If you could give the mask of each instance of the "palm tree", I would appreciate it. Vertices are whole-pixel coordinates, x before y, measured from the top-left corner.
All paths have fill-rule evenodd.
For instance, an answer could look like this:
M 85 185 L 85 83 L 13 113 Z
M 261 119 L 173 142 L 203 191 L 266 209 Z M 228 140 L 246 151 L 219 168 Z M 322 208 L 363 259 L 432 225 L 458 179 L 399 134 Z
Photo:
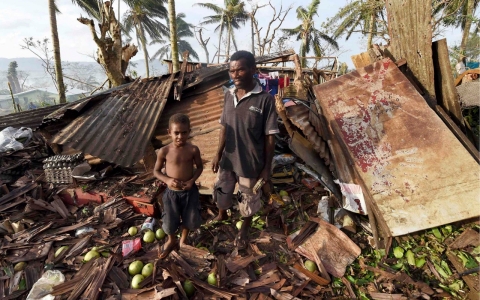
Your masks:
M 123 0 L 129 6 L 129 10 L 124 15 L 124 29 L 127 34 L 135 30 L 137 41 L 143 51 L 146 70 L 146 77 L 149 78 L 149 57 L 147 49 L 147 34 L 152 39 L 159 39 L 164 34 L 168 32 L 167 27 L 161 23 L 157 18 L 161 18 L 163 19 L 167 18 L 167 10 L 164 6 L 165 0 Z
M 245 10 L 245 2 L 238 0 L 224 0 L 224 4 L 225 8 L 209 3 L 197 3 L 196 5 L 209 9 L 216 13 L 215 15 L 204 17 L 205 21 L 199 24 L 203 25 L 214 24 L 220 24 L 215 28 L 215 32 L 219 31 L 218 60 L 219 63 L 220 59 L 220 49 L 223 31 L 227 29 L 227 37 L 226 60 L 229 60 L 230 45 L 230 41 L 232 41 L 236 52 L 237 51 L 237 47 L 234 34 L 233 29 L 239 29 L 241 25 L 245 25 L 245 23 L 249 18 L 249 14 Z
M 54 55 L 55 69 L 57 89 L 59 94 L 59 103 L 66 103 L 65 88 L 63 80 L 63 76 L 61 64 L 60 47 L 59 43 L 57 26 L 56 17 L 56 13 L 57 9 L 55 5 L 55 0 L 48 0 L 49 11 L 50 23 L 52 38 L 53 49 Z
M 454 0 L 450 1 L 442 1 L 437 4 L 436 9 L 443 9 L 446 11 L 442 14 L 448 16 L 443 19 L 443 23 L 448 26 L 452 26 L 459 27 L 463 30 L 461 43 L 459 50 L 461 54 L 464 54 L 467 42 L 472 24 L 472 20 L 475 12 L 478 7 L 480 0 Z M 478 22 L 475 30 L 477 33 L 478 29 Z M 435 8 L 435 3 L 434 4 L 434 10 Z
M 193 58 L 199 60 L 198 54 L 196 52 L 189 43 L 181 38 L 191 37 L 195 36 L 191 29 L 193 26 L 185 21 L 186 15 L 183 13 L 179 13 L 176 18 L 176 28 L 177 32 L 176 36 L 177 38 L 178 52 L 181 53 L 188 50 L 190 59 Z M 164 36 L 164 39 L 153 40 L 149 45 L 157 44 L 161 44 L 165 45 L 158 49 L 152 57 L 152 60 L 157 58 L 161 59 L 166 58 L 170 58 L 173 52 L 171 51 L 172 45 L 169 40 L 170 33 Z
M 60 46 L 59 42 L 57 26 L 56 17 L 56 13 L 59 12 L 54 0 L 48 0 L 49 10 L 50 23 L 53 47 L 55 68 L 55 82 L 59 95 L 59 99 L 60 103 L 66 103 L 65 90 L 65 86 L 63 80 L 63 73 L 61 63 Z M 72 3 L 77 5 L 87 12 L 91 16 L 98 18 L 99 14 L 98 5 L 95 0 L 72 0 Z
M 177 72 L 179 69 L 178 46 L 177 37 L 177 27 L 176 20 L 175 5 L 175 1 L 173 0 L 168 0 L 169 22 L 170 39 L 171 49 L 172 64 L 173 68 L 173 73 Z
M 301 40 L 299 55 L 302 57 L 301 62 L 302 67 L 306 67 L 306 60 L 305 56 L 309 53 L 312 47 L 315 56 L 322 56 L 322 50 L 320 44 L 320 40 L 323 40 L 336 49 L 338 49 L 338 45 L 335 40 L 324 33 L 315 28 L 313 18 L 317 13 L 320 0 L 313 0 L 307 8 L 299 6 L 296 11 L 298 20 L 299 20 L 303 23 L 292 29 L 281 29 L 287 36 L 296 36 L 296 41 Z
M 335 39 L 346 33 L 346 40 L 348 40 L 353 32 L 357 31 L 359 28 L 363 34 L 367 34 L 367 49 L 371 48 L 374 35 L 378 34 L 379 29 L 381 29 L 381 24 L 385 24 L 384 12 L 385 4 L 385 0 L 356 0 L 341 8 L 337 14 L 328 22 L 327 27 L 337 27 L 333 34 L 332 38 Z M 337 26 L 336 23 L 340 21 L 342 22 Z M 382 23 L 378 21 L 382 19 Z

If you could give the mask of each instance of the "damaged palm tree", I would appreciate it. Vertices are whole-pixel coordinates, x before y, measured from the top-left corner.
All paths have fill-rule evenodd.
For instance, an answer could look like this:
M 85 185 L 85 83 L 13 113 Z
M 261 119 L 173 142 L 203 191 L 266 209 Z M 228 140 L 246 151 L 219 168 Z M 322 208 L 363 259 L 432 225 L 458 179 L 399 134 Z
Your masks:
M 121 40 L 121 27 L 118 21 L 115 17 L 114 11 L 110 1 L 106 1 L 101 8 L 99 28 L 100 36 L 98 36 L 95 30 L 94 21 L 91 19 L 81 17 L 77 19 L 81 23 L 89 26 L 94 40 L 98 47 L 97 52 L 97 62 L 101 64 L 105 71 L 111 86 L 117 86 L 126 83 L 125 73 L 130 60 L 138 51 L 137 46 L 128 44 L 122 47 Z

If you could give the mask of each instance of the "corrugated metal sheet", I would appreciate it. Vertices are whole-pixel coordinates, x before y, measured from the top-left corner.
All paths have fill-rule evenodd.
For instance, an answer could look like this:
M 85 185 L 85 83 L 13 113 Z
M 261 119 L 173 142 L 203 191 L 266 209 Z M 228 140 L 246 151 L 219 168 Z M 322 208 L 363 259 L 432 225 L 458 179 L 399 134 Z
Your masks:
M 159 141 L 161 145 L 165 145 L 170 144 L 171 140 L 167 133 L 169 117 L 177 113 L 182 113 L 189 116 L 191 123 L 191 137 L 207 133 L 219 128 L 219 121 L 223 106 L 224 93 L 222 87 L 218 87 L 210 91 L 201 94 L 188 97 L 184 96 L 183 101 L 169 101 L 166 106 L 156 129 L 155 134 L 155 138 Z
M 480 167 L 472 157 L 420 95 L 409 81 L 390 59 L 385 59 L 313 88 L 327 120 L 352 161 L 363 187 L 363 192 L 380 224 L 387 230 L 384 234 L 396 236 L 479 216 L 480 210 L 471 208 L 480 206 L 480 183 L 478 179 L 480 175 Z
M 311 142 L 315 150 L 324 161 L 325 165 L 329 166 L 330 171 L 335 171 L 334 163 L 330 156 L 330 151 L 326 142 L 322 137 L 316 130 L 311 123 L 310 119 L 320 118 L 318 115 L 312 114 L 310 108 L 302 104 L 293 105 L 286 108 L 287 116 L 297 127 L 301 129 L 306 138 Z
M 78 117 L 53 137 L 52 142 L 65 145 L 100 158 L 106 161 L 124 166 L 131 166 L 137 162 L 143 157 L 146 147 L 150 140 L 167 100 L 175 74 L 158 78 L 136 81 L 130 85 L 113 92 L 95 109 L 90 109 Z
M 0 116 L 0 130 L 10 126 L 16 128 L 23 127 L 27 127 L 33 130 L 41 125 L 44 117 L 66 105 L 65 103 L 56 105 L 40 108 L 2 116 Z

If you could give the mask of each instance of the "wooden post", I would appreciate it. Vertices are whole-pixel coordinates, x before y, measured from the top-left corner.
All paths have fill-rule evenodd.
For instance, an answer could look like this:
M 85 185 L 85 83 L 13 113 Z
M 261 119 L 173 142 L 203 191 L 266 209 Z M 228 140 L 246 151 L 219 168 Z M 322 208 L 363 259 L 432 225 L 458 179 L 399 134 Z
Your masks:
M 459 127 L 465 132 L 465 129 L 460 105 L 455 85 L 449 58 L 448 49 L 446 39 L 436 41 L 432 44 L 433 56 L 433 61 L 435 73 L 435 90 L 439 104 L 450 116 Z
M 406 59 L 409 69 L 414 77 L 418 82 L 424 92 L 424 97 L 432 107 L 436 102 L 435 98 L 434 75 L 431 40 L 432 42 L 432 27 L 431 22 L 432 16 L 431 12 L 432 4 L 432 0 L 386 0 L 386 6 L 388 17 L 388 29 L 391 40 L 391 44 L 386 52 L 390 53 L 395 60 Z

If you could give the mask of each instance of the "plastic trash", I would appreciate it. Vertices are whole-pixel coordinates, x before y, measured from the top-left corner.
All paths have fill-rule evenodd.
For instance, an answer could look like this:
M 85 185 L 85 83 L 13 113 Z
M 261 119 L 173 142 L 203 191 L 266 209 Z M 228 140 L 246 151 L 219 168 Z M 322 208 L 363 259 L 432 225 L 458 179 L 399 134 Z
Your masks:
M 139 238 L 137 238 L 133 240 L 128 240 L 122 241 L 122 256 L 125 257 L 140 250 L 141 248 L 141 239 Z
M 280 155 L 276 155 L 273 157 L 272 170 L 277 166 L 280 166 L 292 164 L 295 162 L 296 158 L 296 157 L 291 154 L 278 154 Z
M 329 222 L 329 197 L 327 196 L 322 196 L 322 197 L 318 204 L 317 210 L 317 214 L 319 214 L 319 217 L 324 220 L 324 221 Z
M 85 234 L 91 232 L 92 232 L 95 230 L 91 227 L 82 227 L 78 229 L 77 229 L 75 233 L 75 237 L 81 237 Z
M 26 299 L 29 300 L 53 300 L 56 298 L 48 293 L 53 291 L 53 287 L 60 284 L 65 282 L 65 277 L 60 271 L 56 270 L 47 270 L 42 276 L 32 287 Z
M 367 215 L 367 211 L 365 202 L 361 186 L 355 184 L 343 183 L 338 180 L 334 180 L 334 182 L 340 185 L 341 192 L 345 198 L 345 202 L 343 208 L 352 212 L 364 215 Z
M 156 220 L 154 218 L 150 217 L 148 217 L 144 222 L 141 227 L 141 232 L 145 232 L 151 230 L 149 231 L 154 231 L 154 227 L 156 223 Z
M 19 129 L 16 129 L 12 127 L 8 127 L 0 131 L 0 153 L 12 150 L 14 151 L 23 149 L 25 144 L 29 142 L 33 135 L 32 130 L 28 128 L 23 127 Z

